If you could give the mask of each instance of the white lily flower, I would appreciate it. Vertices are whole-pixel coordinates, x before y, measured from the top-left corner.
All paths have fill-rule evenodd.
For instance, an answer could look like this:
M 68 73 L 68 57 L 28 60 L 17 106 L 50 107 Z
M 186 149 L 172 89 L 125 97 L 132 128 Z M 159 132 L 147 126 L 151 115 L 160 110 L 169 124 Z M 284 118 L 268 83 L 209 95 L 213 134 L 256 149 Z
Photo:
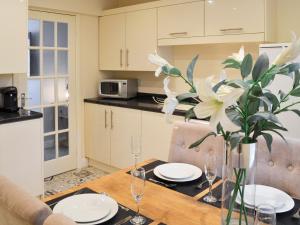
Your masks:
M 224 85 L 220 87 L 216 94 L 213 90 L 213 77 L 208 77 L 205 82 L 205 86 L 198 91 L 199 97 L 202 101 L 195 106 L 194 111 L 197 118 L 201 119 L 206 118 L 210 116 L 210 126 L 214 129 L 216 129 L 218 123 L 220 122 L 225 131 L 232 131 L 230 132 L 238 131 L 240 128 L 231 121 L 227 116 L 225 110 L 230 106 L 234 105 L 239 98 L 244 92 L 244 90 L 240 88 L 235 88 Z
M 170 78 L 169 76 L 164 79 L 164 90 L 167 97 L 164 101 L 164 105 L 162 111 L 163 112 L 166 114 L 168 122 L 169 121 L 170 121 L 169 117 L 172 115 L 176 108 L 179 103 L 176 97 L 178 95 L 174 92 L 172 92 L 169 88 Z
M 241 47 L 238 53 L 233 53 L 231 57 L 230 55 L 229 58 L 233 59 L 241 63 L 243 60 L 245 56 L 244 46 L 241 46 Z
M 155 72 L 155 76 L 158 77 L 160 76 L 158 75 L 160 75 L 162 71 L 162 67 L 167 65 L 168 66 L 172 68 L 173 68 L 173 66 L 169 64 L 169 62 L 165 60 L 165 59 L 161 57 L 156 53 L 154 54 L 149 54 L 148 59 L 151 63 L 159 66 L 157 70 Z
M 290 46 L 282 51 L 279 55 L 278 55 L 273 63 L 273 65 L 279 65 L 277 66 L 283 65 L 287 63 L 292 61 L 299 56 L 300 52 L 300 38 L 298 39 L 297 40 L 297 36 L 293 31 L 292 33 L 292 42 Z

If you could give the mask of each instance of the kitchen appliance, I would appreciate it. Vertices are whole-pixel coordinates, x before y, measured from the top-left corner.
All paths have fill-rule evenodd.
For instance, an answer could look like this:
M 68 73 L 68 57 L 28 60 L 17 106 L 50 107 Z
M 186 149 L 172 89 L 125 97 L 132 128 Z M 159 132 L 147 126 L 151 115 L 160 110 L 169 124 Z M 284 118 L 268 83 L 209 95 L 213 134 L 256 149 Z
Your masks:
M 285 137 L 300 139 L 300 121 L 297 114 L 293 112 L 283 112 L 283 113 L 276 115 L 279 119 L 283 125 L 288 131 L 282 132 Z M 291 89 L 293 84 L 293 80 L 288 76 L 283 76 L 277 75 L 274 81 L 267 87 L 274 93 L 278 93 L 280 90 L 287 94 Z M 270 60 L 270 65 L 272 64 L 279 53 L 280 53 L 290 45 L 287 43 L 280 43 L 278 44 L 261 44 L 259 50 L 259 54 L 267 54 Z M 296 100 L 295 97 L 291 96 L 286 103 L 287 105 L 297 101 Z M 292 108 L 300 110 L 300 105 L 296 105 Z M 293 61 L 299 63 L 300 63 L 300 56 Z
M 136 79 L 105 79 L 100 81 L 99 88 L 99 96 L 103 97 L 112 98 L 128 99 L 131 98 L 136 97 L 137 93 L 137 91 L 138 83 Z
M 8 86 L 10 87 L 4 87 L 0 88 L 0 110 L 8 112 L 14 112 L 18 111 L 18 95 L 17 88 L 12 86 Z

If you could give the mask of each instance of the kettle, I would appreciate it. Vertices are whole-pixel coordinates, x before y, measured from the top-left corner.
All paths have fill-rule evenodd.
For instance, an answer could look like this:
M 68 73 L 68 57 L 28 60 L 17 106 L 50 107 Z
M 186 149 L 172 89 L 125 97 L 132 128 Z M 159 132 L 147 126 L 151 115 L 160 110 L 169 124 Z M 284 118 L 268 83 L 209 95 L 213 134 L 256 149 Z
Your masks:
M 10 87 L 4 87 L 0 88 L 0 109 L 1 111 L 12 112 L 17 112 L 19 108 L 18 107 L 18 93 L 17 88 L 13 86 L 8 86 Z

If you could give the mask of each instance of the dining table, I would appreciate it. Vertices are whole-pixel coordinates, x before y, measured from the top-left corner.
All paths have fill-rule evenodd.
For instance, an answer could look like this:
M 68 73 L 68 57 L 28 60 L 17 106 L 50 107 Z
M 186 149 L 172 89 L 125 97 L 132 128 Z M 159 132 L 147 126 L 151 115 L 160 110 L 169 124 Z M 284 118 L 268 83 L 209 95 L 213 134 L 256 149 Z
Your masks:
M 179 192 L 171 188 L 167 188 L 156 183 L 146 180 L 145 189 L 142 201 L 140 203 L 140 213 L 151 220 L 151 222 L 147 224 L 156 225 L 219 225 L 221 221 L 221 209 L 210 204 L 200 201 L 204 196 L 208 194 L 208 190 L 207 186 L 198 193 L 191 195 Z M 44 198 L 43 201 L 50 205 L 55 204 L 57 200 L 83 189 L 91 190 L 96 193 L 104 193 L 117 201 L 123 209 L 125 208 L 134 212 L 137 208 L 136 204 L 131 194 L 131 176 L 129 171 L 135 167 L 132 166 L 104 176 L 91 181 L 86 182 L 60 193 Z M 137 164 L 136 166 L 145 168 L 152 163 L 154 165 L 157 160 L 151 159 Z M 221 189 L 222 183 L 221 179 L 218 179 L 213 185 L 213 189 Z M 153 170 L 146 169 L 146 175 Z M 113 224 L 124 224 L 115 222 Z

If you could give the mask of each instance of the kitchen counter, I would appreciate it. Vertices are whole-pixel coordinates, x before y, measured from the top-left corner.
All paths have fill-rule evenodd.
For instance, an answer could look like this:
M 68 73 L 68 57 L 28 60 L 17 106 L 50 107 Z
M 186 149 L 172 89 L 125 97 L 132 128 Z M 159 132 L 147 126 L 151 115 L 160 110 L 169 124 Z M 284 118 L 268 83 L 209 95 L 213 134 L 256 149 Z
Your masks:
M 6 112 L 0 111 L 0 125 L 10 123 L 23 121 L 30 120 L 44 117 L 42 113 L 27 110 L 23 110 L 23 112 Z
M 149 94 L 139 93 L 137 97 L 132 99 L 125 100 L 121 99 L 105 98 L 101 98 L 101 97 L 85 99 L 84 102 L 98 104 L 105 105 L 135 109 L 146 111 L 154 112 L 163 113 L 162 110 L 163 105 L 161 104 L 156 103 L 153 99 L 153 97 L 164 98 L 166 97 L 163 95 Z M 183 116 L 185 116 L 186 110 L 182 109 L 187 107 L 180 107 L 180 109 L 176 109 L 174 113 L 174 115 Z

